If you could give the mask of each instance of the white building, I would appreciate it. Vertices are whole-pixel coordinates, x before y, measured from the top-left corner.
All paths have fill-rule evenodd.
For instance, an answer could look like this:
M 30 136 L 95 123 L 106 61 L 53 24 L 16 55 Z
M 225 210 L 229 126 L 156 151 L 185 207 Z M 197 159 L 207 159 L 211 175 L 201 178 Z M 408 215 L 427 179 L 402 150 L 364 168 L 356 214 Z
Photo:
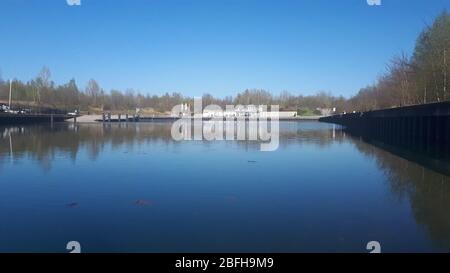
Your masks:
M 202 117 L 205 118 L 268 118 L 273 117 L 277 114 L 279 118 L 292 118 L 297 116 L 297 112 L 293 111 L 279 112 L 274 112 L 268 111 L 262 106 L 249 105 L 245 106 L 241 105 L 237 105 L 233 110 L 227 110 L 223 111 L 222 109 L 208 109 L 208 108 L 203 111 Z

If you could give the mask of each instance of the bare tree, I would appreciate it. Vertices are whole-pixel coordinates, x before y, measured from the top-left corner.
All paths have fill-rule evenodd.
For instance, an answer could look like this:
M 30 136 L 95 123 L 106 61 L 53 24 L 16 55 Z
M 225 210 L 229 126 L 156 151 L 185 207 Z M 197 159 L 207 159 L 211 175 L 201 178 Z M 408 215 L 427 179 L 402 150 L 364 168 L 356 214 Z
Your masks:
M 98 101 L 101 91 L 99 84 L 94 79 L 90 79 L 88 82 L 86 89 L 86 93 L 92 100 L 92 105 L 96 107 L 97 105 L 98 107 Z

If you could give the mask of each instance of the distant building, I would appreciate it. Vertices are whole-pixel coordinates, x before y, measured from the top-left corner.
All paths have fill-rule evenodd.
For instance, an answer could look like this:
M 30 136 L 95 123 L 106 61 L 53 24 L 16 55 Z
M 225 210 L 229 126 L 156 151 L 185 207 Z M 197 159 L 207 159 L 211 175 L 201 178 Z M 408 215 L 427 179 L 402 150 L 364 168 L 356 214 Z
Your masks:
M 336 110 L 336 108 L 334 107 L 332 108 L 316 108 L 317 111 L 320 112 L 321 116 L 329 116 L 335 114 Z
M 9 106 L 5 105 L 1 104 L 3 105 L 0 105 L 0 112 L 10 112 L 10 110 Z
M 238 105 L 231 111 L 223 110 L 225 111 L 219 110 L 205 109 L 202 116 L 205 118 L 228 118 L 226 117 L 235 118 L 267 118 L 272 117 L 276 114 L 278 114 L 279 118 L 290 118 L 298 116 L 296 111 L 290 111 L 274 112 L 268 111 L 262 106 L 248 105 L 244 106 L 242 105 Z

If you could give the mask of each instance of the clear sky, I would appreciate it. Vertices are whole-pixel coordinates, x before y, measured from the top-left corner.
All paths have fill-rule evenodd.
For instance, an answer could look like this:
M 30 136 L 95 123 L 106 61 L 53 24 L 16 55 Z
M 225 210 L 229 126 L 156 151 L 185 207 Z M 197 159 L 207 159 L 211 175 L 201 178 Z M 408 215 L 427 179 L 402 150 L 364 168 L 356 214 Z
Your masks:
M 186 95 L 195 96 L 207 92 L 220 97 L 235 94 L 248 88 L 266 89 L 276 94 L 284 90 L 297 94 L 313 94 L 320 90 L 328 91 L 336 95 L 350 96 L 366 85 L 373 83 L 385 69 L 387 63 L 394 55 L 402 52 L 411 53 L 418 35 L 425 25 L 430 23 L 445 8 L 450 9 L 450 0 L 382 0 L 382 6 L 369 6 L 365 0 L 298 0 L 294 1 L 274 0 L 269 1 L 257 0 L 81 0 L 81 6 L 68 6 L 65 0 L 0 0 L 0 69 L 4 80 L 13 77 L 23 80 L 34 78 L 43 65 L 48 66 L 52 73 L 52 79 L 59 84 L 74 78 L 82 89 L 90 78 L 95 78 L 105 90 L 133 88 L 143 93 L 160 94 L 167 92 L 180 92 Z

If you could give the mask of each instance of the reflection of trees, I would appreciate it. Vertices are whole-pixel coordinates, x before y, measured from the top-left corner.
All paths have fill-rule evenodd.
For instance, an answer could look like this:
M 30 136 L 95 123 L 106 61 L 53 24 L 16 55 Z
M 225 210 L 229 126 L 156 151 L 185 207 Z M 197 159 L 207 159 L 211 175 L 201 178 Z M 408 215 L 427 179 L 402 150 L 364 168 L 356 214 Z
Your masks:
M 61 124 L 53 128 L 42 126 L 16 127 L 0 129 L 0 162 L 4 161 L 7 156 L 12 157 L 16 160 L 20 160 L 21 158 L 28 157 L 38 162 L 45 169 L 50 169 L 52 161 L 56 160 L 60 156 L 67 156 L 74 160 L 76 159 L 78 151 L 83 148 L 87 150 L 90 158 L 94 161 L 104 149 L 107 144 L 111 144 L 112 149 L 116 149 L 121 145 L 125 143 L 133 143 L 137 144 L 157 140 L 165 141 L 166 142 L 171 141 L 170 136 L 170 128 L 168 131 L 160 128 L 166 126 L 161 124 L 154 124 L 142 126 L 138 125 L 107 125 L 103 126 L 98 124 L 90 125 L 77 125 Z M 10 136 L 11 136 L 13 149 L 10 148 Z
M 418 164 L 402 158 L 387 151 L 376 147 L 362 141 L 354 141 L 355 144 L 359 151 L 375 159 L 380 169 L 383 169 L 388 178 L 392 192 L 401 198 L 408 198 L 416 221 L 425 228 L 434 244 L 439 247 L 446 248 L 450 248 L 450 176 L 433 171 Z
M 450 177 L 439 173 L 407 160 L 383 149 L 354 138 L 346 137 L 345 133 L 337 127 L 330 125 L 321 125 L 316 122 L 281 122 L 280 127 L 280 149 L 287 148 L 292 144 L 301 145 L 313 145 L 321 149 L 337 142 L 352 141 L 358 150 L 366 155 L 375 159 L 380 169 L 384 171 L 388 179 L 391 190 L 400 198 L 407 198 L 411 205 L 416 221 L 424 227 L 435 244 L 442 247 L 450 247 Z M 5 128 L 0 128 L 0 166 L 7 163 L 12 156 L 16 161 L 26 157 L 38 162 L 45 169 L 51 168 L 52 162 L 62 156 L 76 160 L 79 150 L 86 150 L 90 159 L 95 161 L 105 149 L 119 149 L 125 147 L 131 152 L 141 148 L 142 144 L 155 143 L 168 145 L 183 145 L 183 142 L 175 142 L 171 136 L 171 123 L 131 123 L 127 124 L 82 124 L 78 125 L 60 124 L 53 128 L 42 126 L 32 126 Z M 237 141 L 226 145 L 239 145 L 240 149 L 251 150 L 258 150 L 260 146 L 258 141 Z M 10 134 L 11 135 L 13 150 L 10 149 Z M 212 142 L 204 141 L 204 145 L 212 145 Z
M 52 128 L 48 126 L 28 126 L 0 128 L 0 165 L 9 156 L 17 160 L 27 157 L 36 161 L 46 170 L 50 169 L 53 161 L 61 157 L 67 157 L 75 160 L 79 151 L 85 149 L 90 159 L 95 160 L 108 145 L 114 150 L 126 145 L 129 151 L 139 148 L 143 144 L 157 141 L 169 145 L 179 145 L 183 143 L 174 141 L 171 136 L 171 123 L 138 123 L 120 124 L 103 124 L 60 124 Z M 325 147 L 335 141 L 343 141 L 343 132 L 332 125 L 322 124 L 315 122 L 280 122 L 280 148 L 286 147 L 293 143 L 313 145 L 320 147 Z M 236 141 L 237 145 L 249 150 L 255 150 L 260 148 L 260 141 Z M 212 145 L 210 141 L 204 141 L 204 145 Z M 12 143 L 13 149 L 9 148 Z M 13 156 L 9 155 L 13 151 Z

